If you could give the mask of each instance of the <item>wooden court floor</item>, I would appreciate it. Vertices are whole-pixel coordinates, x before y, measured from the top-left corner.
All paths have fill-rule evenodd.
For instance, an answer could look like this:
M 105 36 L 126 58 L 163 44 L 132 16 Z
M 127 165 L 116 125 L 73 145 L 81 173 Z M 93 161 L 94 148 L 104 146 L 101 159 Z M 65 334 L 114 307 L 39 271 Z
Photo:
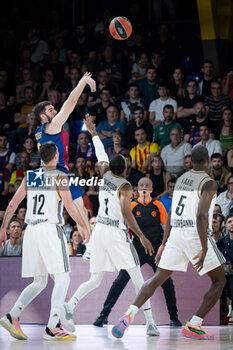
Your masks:
M 205 327 L 216 335 L 214 340 L 198 340 L 185 338 L 181 334 L 181 328 L 174 329 L 167 326 L 158 327 L 161 333 L 160 337 L 150 337 L 146 336 L 146 330 L 145 326 L 132 325 L 120 341 L 111 336 L 111 325 L 100 328 L 90 325 L 86 325 L 76 326 L 76 333 L 77 337 L 76 341 L 44 341 L 42 337 L 44 330 L 44 326 L 40 325 L 23 325 L 22 328 L 28 336 L 28 340 L 24 341 L 16 340 L 9 335 L 7 331 L 0 326 L 0 350 L 75 350 L 103 350 L 107 349 L 116 350 L 156 350 L 170 349 L 189 350 L 218 350 L 233 349 L 233 326 L 209 327 Z

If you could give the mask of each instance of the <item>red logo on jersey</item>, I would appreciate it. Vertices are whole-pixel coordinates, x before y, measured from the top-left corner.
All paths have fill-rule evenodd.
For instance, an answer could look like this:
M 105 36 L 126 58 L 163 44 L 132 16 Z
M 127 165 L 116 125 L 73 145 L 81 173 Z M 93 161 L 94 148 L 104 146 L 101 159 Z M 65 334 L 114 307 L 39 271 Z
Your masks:
M 141 212 L 139 211 L 137 211 L 136 214 L 137 217 L 141 217 Z
M 157 215 L 156 211 L 152 211 L 151 215 L 154 217 Z

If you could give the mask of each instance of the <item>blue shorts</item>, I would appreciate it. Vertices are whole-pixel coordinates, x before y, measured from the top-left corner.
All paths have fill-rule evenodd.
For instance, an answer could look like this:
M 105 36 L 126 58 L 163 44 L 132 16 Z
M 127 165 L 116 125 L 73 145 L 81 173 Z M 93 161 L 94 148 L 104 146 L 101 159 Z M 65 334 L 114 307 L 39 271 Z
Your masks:
M 83 191 L 79 185 L 75 185 L 73 182 L 70 186 L 70 191 L 72 196 L 72 200 L 74 200 L 80 197 L 83 197 Z M 59 165 L 58 164 L 57 169 L 65 173 L 69 178 L 72 177 L 72 176 L 67 169 Z

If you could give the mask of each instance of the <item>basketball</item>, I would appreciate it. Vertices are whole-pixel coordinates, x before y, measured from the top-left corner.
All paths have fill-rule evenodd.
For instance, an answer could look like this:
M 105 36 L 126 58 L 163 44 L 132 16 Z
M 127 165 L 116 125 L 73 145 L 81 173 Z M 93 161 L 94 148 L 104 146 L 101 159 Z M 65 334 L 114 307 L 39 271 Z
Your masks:
M 119 16 L 121 17 L 115 17 L 111 22 L 109 26 L 109 29 L 110 33 L 114 39 L 120 40 L 124 40 L 130 37 L 130 36 L 132 32 L 132 27 L 131 23 L 127 18 L 123 17 Z

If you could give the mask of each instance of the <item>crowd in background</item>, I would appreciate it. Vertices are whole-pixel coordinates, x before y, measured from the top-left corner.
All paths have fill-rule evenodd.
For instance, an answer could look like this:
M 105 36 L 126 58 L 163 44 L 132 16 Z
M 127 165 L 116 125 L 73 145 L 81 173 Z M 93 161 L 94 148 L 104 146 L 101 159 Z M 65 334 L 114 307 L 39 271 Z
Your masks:
M 36 169 L 40 164 L 37 148 L 37 143 L 34 135 L 38 122 L 33 112 L 35 104 L 48 99 L 58 112 L 62 105 L 85 72 L 90 71 L 97 84 L 97 91 L 93 93 L 86 87 L 64 127 L 69 135 L 69 157 L 70 171 L 81 179 L 100 178 L 100 174 L 93 145 L 83 122 L 84 114 L 89 113 L 95 122 L 99 136 L 103 143 L 109 158 L 116 154 L 123 154 L 127 160 L 127 180 L 132 184 L 134 191 L 134 198 L 137 198 L 137 182 L 144 176 L 150 177 L 153 183 L 153 197 L 159 199 L 169 211 L 176 178 L 192 168 L 191 151 L 198 143 L 207 146 L 210 159 L 209 174 L 218 184 L 218 194 L 217 201 L 221 216 L 227 216 L 233 206 L 233 120 L 232 112 L 233 100 L 233 71 L 228 72 L 224 77 L 216 76 L 213 63 L 209 58 L 204 59 L 198 75 L 192 75 L 192 70 L 184 62 L 179 43 L 170 32 L 167 25 L 161 24 L 154 36 L 148 36 L 135 25 L 132 37 L 123 42 L 118 42 L 110 36 L 108 29 L 110 18 L 109 12 L 105 11 L 102 22 L 97 23 L 91 30 L 83 23 L 79 23 L 73 31 L 49 29 L 46 36 L 41 37 L 41 28 L 34 23 L 30 25 L 24 36 L 19 37 L 14 29 L 8 29 L 3 40 L 0 70 L 0 220 L 2 220 L 6 207 L 20 184 L 28 169 Z M 7 255 L 19 255 L 21 251 L 22 238 L 25 227 L 24 219 L 27 205 L 23 201 L 17 211 L 13 228 L 9 227 L 9 239 L 12 244 Z M 96 216 L 98 211 L 98 185 L 84 186 L 84 199 L 90 218 Z M 71 252 L 77 251 L 77 241 L 80 237 L 75 225 L 65 212 L 65 232 L 71 247 L 76 240 L 75 247 Z M 13 253 L 15 242 L 20 246 Z

